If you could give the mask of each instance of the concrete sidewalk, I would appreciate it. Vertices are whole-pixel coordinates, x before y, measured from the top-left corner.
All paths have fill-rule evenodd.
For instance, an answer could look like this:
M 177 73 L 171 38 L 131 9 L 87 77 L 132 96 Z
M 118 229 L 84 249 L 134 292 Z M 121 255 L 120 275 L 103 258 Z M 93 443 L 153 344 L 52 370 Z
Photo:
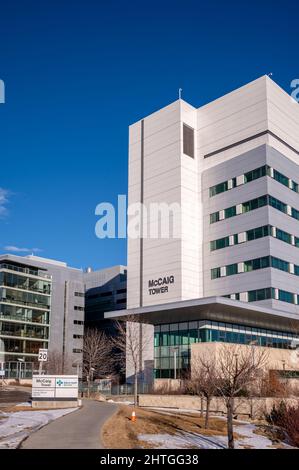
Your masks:
M 23 449 L 100 449 L 104 448 L 101 442 L 101 433 L 102 427 L 105 422 L 117 409 L 117 405 L 109 403 L 89 400 L 83 400 L 83 406 L 82 408 L 56 420 L 47 425 L 27 438 L 20 447 Z

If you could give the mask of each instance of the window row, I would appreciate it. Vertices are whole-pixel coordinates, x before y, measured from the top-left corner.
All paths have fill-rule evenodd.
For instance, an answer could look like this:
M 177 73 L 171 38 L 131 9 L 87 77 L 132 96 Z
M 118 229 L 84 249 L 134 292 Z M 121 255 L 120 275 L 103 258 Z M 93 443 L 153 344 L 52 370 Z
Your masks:
M 0 320 L 0 336 L 11 336 L 28 338 L 49 339 L 49 328 L 41 326 L 24 324 L 7 322 L 3 321 L 2 323 Z
M 289 303 L 296 304 L 296 306 L 299 302 L 299 295 L 297 294 L 275 288 L 270 287 L 246 292 L 226 295 L 222 296 L 224 297 L 236 300 L 244 301 L 249 302 L 255 302 L 269 299 L 273 299 L 278 300 Z
M 281 259 L 271 256 L 264 256 L 266 257 L 257 258 L 245 261 L 211 269 L 211 280 L 215 279 L 233 275 L 271 267 L 295 275 L 299 276 L 299 266 Z
M 42 308 L 50 309 L 50 296 L 47 296 L 35 293 L 25 291 L 21 291 L 10 288 L 0 288 L 0 301 L 9 303 L 25 305 Z
M 0 304 L 0 319 L 14 320 L 18 321 L 34 323 L 49 324 L 49 312 L 40 310 L 12 305 Z
M 3 286 L 11 287 L 23 290 L 31 291 L 51 295 L 51 282 L 37 279 L 16 274 L 4 272 L 0 272 L 0 285 Z
M 216 195 L 227 191 L 236 187 L 250 182 L 260 178 L 264 176 L 269 176 L 290 189 L 298 193 L 299 191 L 299 187 L 298 183 L 284 175 L 275 169 L 267 165 L 264 165 L 260 167 L 233 178 L 230 179 L 215 185 L 209 188 L 210 198 Z
M 74 292 L 74 296 L 79 297 L 85 297 L 85 294 L 81 292 Z
M 228 218 L 234 217 L 259 208 L 268 205 L 298 220 L 299 220 L 299 210 L 293 208 L 279 200 L 270 195 L 264 195 L 249 201 L 244 202 L 234 206 L 218 211 L 214 213 L 210 214 L 210 223 L 212 224 Z

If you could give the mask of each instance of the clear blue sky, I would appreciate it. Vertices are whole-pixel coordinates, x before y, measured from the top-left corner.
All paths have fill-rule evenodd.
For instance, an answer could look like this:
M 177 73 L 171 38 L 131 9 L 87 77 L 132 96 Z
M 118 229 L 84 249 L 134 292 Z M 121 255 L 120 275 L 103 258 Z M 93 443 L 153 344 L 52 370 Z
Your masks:
M 298 45 L 298 1 L 217 1 L 184 0 L 158 1 L 42 0 L 11 0 L 0 4 L 0 78 L 6 83 L 6 105 L 0 105 L 0 252 L 5 252 L 4 246 L 43 250 L 37 254 L 66 261 L 76 267 L 92 266 L 98 268 L 126 262 L 126 240 L 98 240 L 93 230 L 97 219 L 94 213 L 96 205 L 103 201 L 115 202 L 118 194 L 127 193 L 127 163 L 128 125 L 176 99 L 178 87 L 183 87 L 183 98 L 195 106 L 199 106 L 264 74 L 273 72 L 276 82 L 289 92 L 291 79 L 299 78 Z

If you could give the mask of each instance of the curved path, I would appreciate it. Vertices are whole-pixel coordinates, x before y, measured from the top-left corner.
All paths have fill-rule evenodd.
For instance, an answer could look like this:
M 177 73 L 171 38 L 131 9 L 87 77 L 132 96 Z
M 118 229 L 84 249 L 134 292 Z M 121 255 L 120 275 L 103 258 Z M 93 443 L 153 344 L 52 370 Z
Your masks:
M 102 427 L 105 422 L 117 409 L 117 405 L 109 403 L 89 400 L 83 400 L 83 404 L 82 408 L 56 420 L 45 426 L 38 431 L 32 434 L 22 443 L 21 448 L 26 449 L 104 449 L 103 444 L 101 442 L 101 433 Z

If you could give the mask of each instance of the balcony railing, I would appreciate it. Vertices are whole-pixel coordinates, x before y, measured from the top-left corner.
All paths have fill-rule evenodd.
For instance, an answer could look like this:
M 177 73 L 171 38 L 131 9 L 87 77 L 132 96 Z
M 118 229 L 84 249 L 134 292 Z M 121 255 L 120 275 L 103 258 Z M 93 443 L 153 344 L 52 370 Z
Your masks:
M 44 320 L 46 319 L 37 317 L 35 318 L 29 317 L 13 314 L 1 314 L 0 312 L 0 320 L 8 321 L 10 320 L 14 320 L 22 322 L 34 323 L 46 325 L 49 325 L 49 322 L 48 322 Z
M 0 337 L 3 336 L 10 336 L 24 338 L 35 339 L 48 340 L 48 336 L 47 336 L 43 333 L 33 332 L 29 332 L 21 330 L 15 331 L 4 330 L 0 330 Z
M 1 285 L 0 287 L 12 289 L 24 290 L 25 291 L 34 293 L 38 293 L 46 295 L 51 295 L 51 287 L 50 285 L 46 285 L 41 288 L 36 287 L 35 285 L 29 284 L 28 280 L 28 278 L 26 282 L 20 284 L 9 282 L 5 278 L 1 280 Z
M 28 302 L 17 299 L 1 298 L 0 297 L 0 302 L 10 303 L 12 304 L 19 305 L 23 305 L 33 307 L 40 309 L 47 310 L 47 311 L 50 310 L 50 306 L 45 304 Z
M 2 263 L 4 264 L 0 264 L 0 270 L 2 269 L 6 269 L 12 271 L 28 274 L 38 277 L 51 280 L 52 277 L 49 275 L 40 270 L 33 270 L 29 268 L 24 268 L 8 264 Z

